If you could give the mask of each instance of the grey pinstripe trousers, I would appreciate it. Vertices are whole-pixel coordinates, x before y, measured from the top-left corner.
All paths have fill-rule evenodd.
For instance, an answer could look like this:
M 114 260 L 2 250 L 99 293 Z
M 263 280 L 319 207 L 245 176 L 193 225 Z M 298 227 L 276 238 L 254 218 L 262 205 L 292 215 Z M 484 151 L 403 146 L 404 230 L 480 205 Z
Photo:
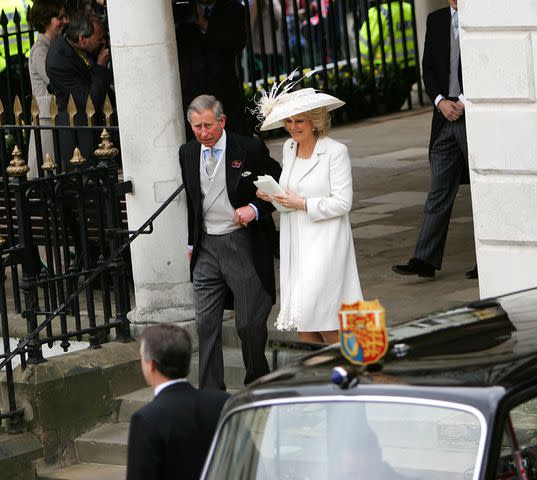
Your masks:
M 254 267 L 252 245 L 247 229 L 240 229 L 228 234 L 220 235 L 204 234 L 200 243 L 198 256 L 193 273 L 194 300 L 196 315 L 196 325 L 199 342 L 199 387 L 225 390 L 222 345 L 222 323 L 226 293 L 230 288 L 234 298 L 236 328 L 241 342 L 243 360 L 246 369 L 245 384 L 249 383 L 270 371 L 265 355 L 265 348 L 267 340 L 267 319 L 272 307 L 271 297 L 265 290 Z
M 425 205 L 424 212 L 425 216 L 415 249 L 414 256 L 419 259 L 432 265 L 437 269 L 441 268 L 451 214 L 453 205 L 464 169 L 468 169 L 468 153 L 465 121 L 464 117 L 454 122 L 446 122 L 441 129 L 437 138 L 431 148 L 429 154 L 431 173 L 431 181 L 430 190 Z

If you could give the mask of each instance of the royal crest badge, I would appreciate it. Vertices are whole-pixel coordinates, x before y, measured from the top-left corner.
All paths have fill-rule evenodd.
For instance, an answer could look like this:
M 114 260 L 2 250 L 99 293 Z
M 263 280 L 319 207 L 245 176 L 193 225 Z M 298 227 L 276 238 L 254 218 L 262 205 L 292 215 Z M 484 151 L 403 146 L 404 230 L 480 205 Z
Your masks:
M 340 328 L 340 349 L 345 358 L 354 364 L 361 365 L 365 365 L 377 362 L 385 355 L 388 345 L 388 341 L 385 320 L 385 310 L 377 299 L 373 301 L 360 301 L 353 304 L 343 304 L 339 312 Z

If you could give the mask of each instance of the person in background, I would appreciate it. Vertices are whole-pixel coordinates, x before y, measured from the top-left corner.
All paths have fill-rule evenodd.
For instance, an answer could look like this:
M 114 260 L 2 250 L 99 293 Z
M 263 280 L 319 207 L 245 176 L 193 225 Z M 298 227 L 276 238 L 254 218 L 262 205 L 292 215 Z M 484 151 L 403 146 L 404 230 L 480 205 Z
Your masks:
M 351 227 L 348 214 L 352 206 L 353 190 L 351 164 L 347 147 L 327 136 L 331 121 L 329 111 L 341 106 L 345 103 L 332 96 L 308 88 L 278 95 L 272 106 L 264 107 L 262 99 L 258 108 L 264 118 L 261 131 L 284 126 L 292 138 L 284 143 L 282 172 L 279 183 L 287 192 L 271 197 L 258 189 L 257 196 L 266 201 L 274 200 L 292 211 L 280 213 L 280 311 L 275 324 L 279 330 L 298 330 L 300 341 L 316 343 L 334 343 L 338 341 L 339 320 L 338 312 L 343 303 L 353 303 L 363 299 L 357 267 Z
M 36 101 L 39 109 L 39 118 L 41 126 L 51 125 L 50 114 L 50 104 L 52 95 L 49 91 L 49 79 L 46 73 L 45 60 L 51 42 L 61 35 L 68 22 L 65 0 L 36 0 L 30 11 L 29 20 L 33 28 L 38 31 L 38 36 L 30 51 L 28 66 L 32 90 L 32 94 Z M 28 165 L 30 169 L 27 175 L 29 180 L 38 176 L 35 138 L 32 134 L 28 154 Z M 40 134 L 42 149 L 42 159 L 47 153 L 54 155 L 54 149 L 52 131 L 42 129 Z
M 106 31 L 98 16 L 81 12 L 77 12 L 72 15 L 63 35 L 56 39 L 49 48 L 46 59 L 46 72 L 49 78 L 52 92 L 56 97 L 58 109 L 57 125 L 69 125 L 69 114 L 67 110 L 69 98 L 72 95 L 76 108 L 74 123 L 81 126 L 87 125 L 86 106 L 90 95 L 95 110 L 94 125 L 102 124 L 102 111 L 106 96 L 109 92 L 112 81 L 112 73 L 107 67 L 110 57 L 110 50 L 107 45 Z M 88 159 L 92 158 L 95 144 L 93 132 L 79 130 L 76 138 L 73 131 L 60 131 L 61 160 L 64 164 L 71 158 L 75 146 L 79 147 L 83 155 Z
M 228 128 L 239 134 L 246 135 L 250 134 L 245 112 L 243 85 L 239 78 L 237 68 L 237 60 L 246 44 L 245 6 L 235 0 L 193 0 L 189 2 L 175 2 L 176 41 L 177 39 L 183 108 L 184 113 L 193 99 L 202 94 L 213 95 L 221 101 L 226 112 Z M 188 141 L 195 137 L 192 132 L 188 127 L 186 131 Z M 185 124 L 189 124 L 186 117 Z
M 154 389 L 154 399 L 132 415 L 129 433 L 127 463 L 127 480 L 197 480 L 200 476 L 217 424 L 221 410 L 228 397 L 225 392 L 210 392 L 197 390 L 187 381 L 192 349 L 191 340 L 186 330 L 173 324 L 160 324 L 147 327 L 140 336 L 140 359 L 142 372 L 148 385 Z
M 459 42 L 458 9 L 457 0 L 449 0 L 449 6 L 435 11 L 428 15 L 423 58 L 423 79 L 426 91 L 434 103 L 429 150 L 429 158 L 431 169 L 430 190 L 425 204 L 423 224 L 416 244 L 413 257 L 405 264 L 393 265 L 392 270 L 399 275 L 416 275 L 420 277 L 434 278 L 436 270 L 441 269 L 452 210 L 459 186 L 468 176 L 468 153 L 465 118 L 465 104 Z M 477 278 L 477 266 L 464 273 L 467 278 Z

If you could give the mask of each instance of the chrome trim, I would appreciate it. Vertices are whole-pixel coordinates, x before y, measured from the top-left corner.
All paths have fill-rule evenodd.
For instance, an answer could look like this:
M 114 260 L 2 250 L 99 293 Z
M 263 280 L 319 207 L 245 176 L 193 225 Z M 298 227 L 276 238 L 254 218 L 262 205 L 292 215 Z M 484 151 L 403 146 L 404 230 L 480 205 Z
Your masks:
M 208 466 L 214 454 L 217 440 L 224 425 L 231 416 L 244 410 L 248 410 L 263 407 L 279 405 L 305 403 L 352 402 L 362 402 L 395 403 L 432 406 L 452 409 L 466 412 L 474 415 L 478 419 L 481 426 L 481 432 L 478 449 L 476 457 L 476 467 L 473 475 L 472 480 L 478 480 L 482 468 L 487 430 L 486 420 L 482 412 L 473 406 L 458 403 L 439 400 L 426 399 L 415 397 L 366 395 L 353 396 L 333 395 L 321 396 L 299 397 L 291 397 L 283 399 L 261 400 L 237 407 L 226 413 L 219 423 L 218 427 L 213 438 L 209 452 L 206 459 L 200 480 L 205 480 L 207 475 Z

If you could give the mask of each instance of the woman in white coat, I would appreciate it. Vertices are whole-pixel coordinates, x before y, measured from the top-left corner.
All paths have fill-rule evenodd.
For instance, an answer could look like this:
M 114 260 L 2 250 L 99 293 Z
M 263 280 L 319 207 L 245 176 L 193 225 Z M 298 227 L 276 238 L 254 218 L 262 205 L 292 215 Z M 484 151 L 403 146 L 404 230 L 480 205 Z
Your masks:
M 346 146 L 326 136 L 331 123 L 328 111 L 341 106 L 343 102 L 331 96 L 308 88 L 294 92 L 281 94 L 275 97 L 260 130 L 266 130 L 283 125 L 292 137 L 283 146 L 283 167 L 279 183 L 287 193 L 270 197 L 260 190 L 257 195 L 266 200 L 273 200 L 293 211 L 280 213 L 280 291 L 281 307 L 275 326 L 282 330 L 297 330 L 301 341 L 333 343 L 337 342 L 339 325 L 338 312 L 343 303 L 353 303 L 363 299 L 358 272 L 351 228 L 348 214 L 351 209 L 353 196 L 351 163 Z

